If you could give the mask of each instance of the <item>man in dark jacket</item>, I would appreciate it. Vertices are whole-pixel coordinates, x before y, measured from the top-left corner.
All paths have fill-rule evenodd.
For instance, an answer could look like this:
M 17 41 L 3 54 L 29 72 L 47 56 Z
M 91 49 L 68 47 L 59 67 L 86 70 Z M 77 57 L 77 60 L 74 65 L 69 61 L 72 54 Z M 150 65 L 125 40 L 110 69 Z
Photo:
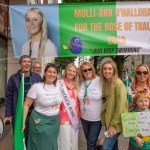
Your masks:
M 25 98 L 27 93 L 32 84 L 36 83 L 42 80 L 39 74 L 32 72 L 31 71 L 31 58 L 29 56 L 25 55 L 24 55 L 20 57 L 19 61 L 20 67 L 21 69 L 16 73 L 10 76 L 10 77 L 7 84 L 6 95 L 5 100 L 6 98 L 5 112 L 4 125 L 7 122 L 12 123 L 13 127 L 14 126 L 15 116 L 17 103 L 19 91 L 20 82 L 21 80 L 22 74 L 24 71 L 24 100 Z M 32 107 L 31 110 L 33 109 Z

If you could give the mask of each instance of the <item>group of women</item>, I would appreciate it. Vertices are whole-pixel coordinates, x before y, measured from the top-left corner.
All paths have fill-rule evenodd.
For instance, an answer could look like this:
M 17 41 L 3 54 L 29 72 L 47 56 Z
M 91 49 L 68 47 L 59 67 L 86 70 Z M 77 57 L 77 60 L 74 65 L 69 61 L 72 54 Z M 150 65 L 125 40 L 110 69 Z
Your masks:
M 109 138 L 105 138 L 103 145 L 103 150 L 118 150 L 118 137 L 122 131 L 121 118 L 121 113 L 128 111 L 128 105 L 126 88 L 123 82 L 119 79 L 118 74 L 116 63 L 110 58 L 106 58 L 104 62 L 101 67 L 100 76 L 97 76 L 94 68 L 92 64 L 88 62 L 83 62 L 80 66 L 79 71 L 74 64 L 69 64 L 66 68 L 63 75 L 61 80 L 57 80 L 57 76 L 58 70 L 55 64 L 48 63 L 45 69 L 44 74 L 43 80 L 41 83 L 37 83 L 32 86 L 27 95 L 24 106 L 24 116 L 23 131 L 25 127 L 25 122 L 29 107 L 34 103 L 34 109 L 30 118 L 29 131 L 29 137 L 28 141 L 27 150 L 39 150 L 43 149 L 48 150 L 78 150 L 78 138 L 79 124 L 81 119 L 82 126 L 87 143 L 87 150 L 95 150 L 98 137 L 102 126 L 104 126 L 108 132 Z M 149 70 L 146 65 L 142 65 L 137 68 L 132 88 L 134 92 L 145 89 L 149 91 Z M 145 84 L 142 82 L 145 81 Z

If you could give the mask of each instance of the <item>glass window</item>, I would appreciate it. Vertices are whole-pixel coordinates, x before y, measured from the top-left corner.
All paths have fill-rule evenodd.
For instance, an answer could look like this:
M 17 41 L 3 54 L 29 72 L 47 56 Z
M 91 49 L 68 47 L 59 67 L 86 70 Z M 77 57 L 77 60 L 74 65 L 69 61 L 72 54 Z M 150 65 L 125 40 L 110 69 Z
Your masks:
M 5 96 L 6 82 L 6 75 L 7 77 L 6 72 L 6 65 L 7 61 L 6 58 L 7 56 L 6 49 L 2 48 L 0 44 L 0 107 L 3 103 L 4 105 L 5 100 Z

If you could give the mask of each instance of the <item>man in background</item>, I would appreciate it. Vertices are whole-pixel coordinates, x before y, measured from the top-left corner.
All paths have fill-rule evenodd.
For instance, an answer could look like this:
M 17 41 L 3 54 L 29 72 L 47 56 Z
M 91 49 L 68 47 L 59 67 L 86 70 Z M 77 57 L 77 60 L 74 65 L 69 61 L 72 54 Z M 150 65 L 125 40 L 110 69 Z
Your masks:
M 16 109 L 18 97 L 20 85 L 21 80 L 23 72 L 24 74 L 24 100 L 26 97 L 27 93 L 31 86 L 31 85 L 40 81 L 41 81 L 41 79 L 40 75 L 31 71 L 31 58 L 27 55 L 22 55 L 19 60 L 20 68 L 15 74 L 11 75 L 9 79 L 7 84 L 5 100 L 6 100 L 5 105 L 5 113 L 4 124 L 7 123 L 12 123 L 13 128 L 14 130 L 15 117 L 16 113 Z M 26 137 L 27 139 L 28 129 L 28 123 L 31 112 L 33 108 L 33 107 L 34 106 L 30 107 L 30 110 L 28 114 L 28 119 L 26 123 L 25 139 Z
M 33 72 L 38 73 L 40 76 L 41 70 L 41 64 L 38 62 L 34 62 L 33 67 L 32 68 Z

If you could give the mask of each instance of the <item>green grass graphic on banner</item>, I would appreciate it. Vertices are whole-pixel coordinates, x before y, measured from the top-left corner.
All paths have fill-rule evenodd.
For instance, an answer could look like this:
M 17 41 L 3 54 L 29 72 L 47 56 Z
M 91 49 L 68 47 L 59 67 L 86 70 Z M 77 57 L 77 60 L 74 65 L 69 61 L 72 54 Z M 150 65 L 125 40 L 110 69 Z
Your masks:
M 117 32 L 116 29 L 118 28 L 116 24 L 116 17 L 115 13 L 116 7 L 116 3 L 109 3 L 109 5 L 105 3 L 91 3 L 85 3 L 84 6 L 82 2 L 77 4 L 70 4 L 66 5 L 63 4 L 58 7 L 60 7 L 59 11 L 60 19 L 60 42 L 61 56 L 71 56 L 78 55 L 82 56 L 89 55 L 93 56 L 94 54 L 95 56 L 102 55 L 113 55 L 117 54 L 116 50 L 117 46 L 117 42 L 115 42 L 117 36 Z

